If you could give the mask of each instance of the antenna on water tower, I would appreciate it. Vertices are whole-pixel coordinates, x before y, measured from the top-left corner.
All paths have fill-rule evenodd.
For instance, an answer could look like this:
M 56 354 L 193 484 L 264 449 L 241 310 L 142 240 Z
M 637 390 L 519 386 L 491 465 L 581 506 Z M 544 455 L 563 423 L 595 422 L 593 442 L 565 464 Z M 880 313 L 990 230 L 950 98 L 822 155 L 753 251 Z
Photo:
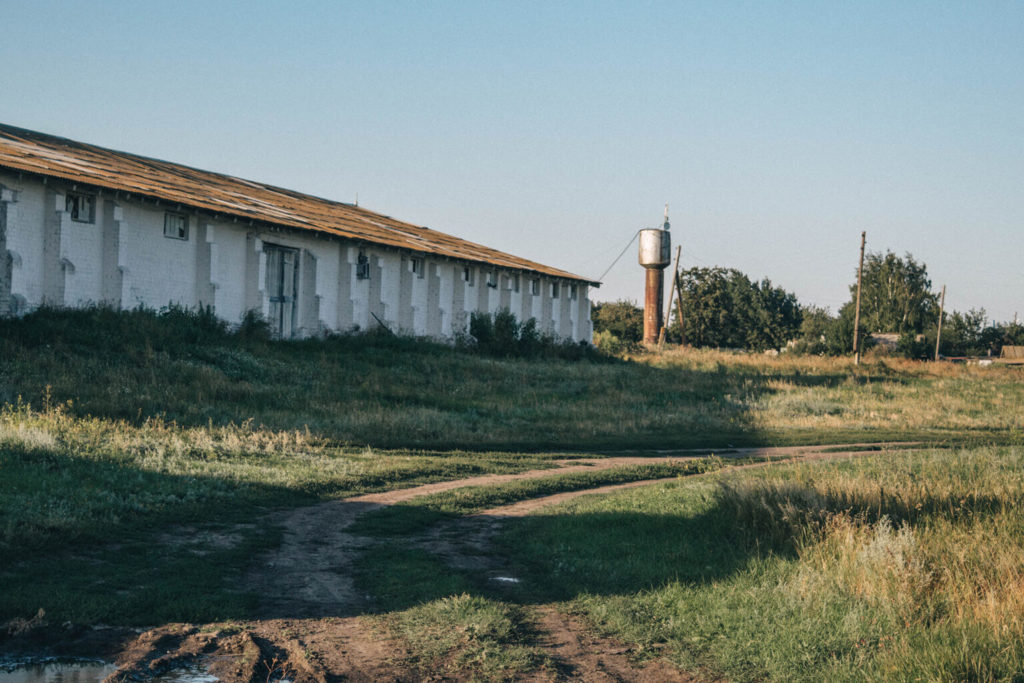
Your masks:
M 639 264 L 645 268 L 644 340 L 644 344 L 656 344 L 662 327 L 662 308 L 664 297 L 664 269 L 671 261 L 670 223 L 668 217 L 668 204 L 666 204 L 662 229 L 642 229 L 639 233 Z

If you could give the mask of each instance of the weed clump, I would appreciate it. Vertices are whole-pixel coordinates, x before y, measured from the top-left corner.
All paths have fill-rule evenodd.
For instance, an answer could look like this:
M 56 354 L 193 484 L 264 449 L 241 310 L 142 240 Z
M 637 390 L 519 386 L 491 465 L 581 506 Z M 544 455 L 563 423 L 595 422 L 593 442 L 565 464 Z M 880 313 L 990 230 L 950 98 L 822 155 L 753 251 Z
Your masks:
M 227 323 L 216 316 L 211 307 L 188 308 L 172 304 L 158 310 L 142 307 L 130 310 L 120 310 L 102 304 L 78 309 L 43 306 L 21 318 L 0 318 L 0 339 L 9 344 L 30 347 L 62 347 L 72 351 L 102 351 L 112 353 L 137 352 L 141 351 L 178 353 L 187 348 L 224 342 L 233 336 Z
M 411 644 L 417 654 L 413 662 L 424 672 L 435 675 L 439 670 L 464 676 L 471 671 L 474 679 L 495 680 L 512 680 L 536 669 L 544 663 L 535 649 L 521 644 L 528 641 L 529 626 L 522 607 L 463 593 L 439 599 L 390 616 L 385 620 L 389 629 Z
M 484 355 L 503 358 L 541 358 L 577 361 L 582 360 L 605 360 L 607 356 L 586 343 L 562 339 L 551 333 L 539 331 L 535 317 L 521 323 L 509 309 L 503 309 L 494 313 L 482 312 L 472 312 L 470 319 L 468 334 L 456 336 L 456 347 Z

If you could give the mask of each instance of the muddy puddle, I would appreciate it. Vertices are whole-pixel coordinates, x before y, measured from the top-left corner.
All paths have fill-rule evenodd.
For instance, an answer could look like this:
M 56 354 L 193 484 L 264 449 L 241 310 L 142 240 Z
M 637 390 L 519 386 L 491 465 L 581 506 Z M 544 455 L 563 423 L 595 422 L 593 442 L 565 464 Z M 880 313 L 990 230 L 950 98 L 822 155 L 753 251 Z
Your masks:
M 101 683 L 109 676 L 117 672 L 117 667 L 110 663 L 97 660 L 69 660 L 38 659 L 18 661 L 0 661 L 0 683 Z M 192 665 L 176 669 L 147 679 L 160 683 L 215 683 L 218 679 L 206 672 L 201 667 Z

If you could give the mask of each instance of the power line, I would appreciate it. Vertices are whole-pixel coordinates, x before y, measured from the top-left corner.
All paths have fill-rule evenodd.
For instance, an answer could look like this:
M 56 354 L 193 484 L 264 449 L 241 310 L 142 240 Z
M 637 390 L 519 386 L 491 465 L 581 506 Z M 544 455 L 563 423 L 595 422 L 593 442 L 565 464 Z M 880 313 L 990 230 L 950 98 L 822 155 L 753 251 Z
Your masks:
M 640 231 L 638 229 L 631 237 L 629 241 L 623 249 L 611 264 L 597 279 L 598 282 L 603 281 L 604 278 L 608 273 L 616 264 L 626 252 L 636 238 Z

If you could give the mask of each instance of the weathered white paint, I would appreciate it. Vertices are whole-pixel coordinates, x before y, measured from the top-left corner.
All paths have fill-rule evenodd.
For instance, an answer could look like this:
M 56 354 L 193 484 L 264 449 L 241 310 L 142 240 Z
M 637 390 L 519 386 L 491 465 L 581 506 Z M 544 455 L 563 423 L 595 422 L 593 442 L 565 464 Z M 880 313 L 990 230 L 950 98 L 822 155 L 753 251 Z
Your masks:
M 94 223 L 74 222 L 66 209 L 66 194 L 73 189 L 68 183 L 0 172 L 0 314 L 22 313 L 44 304 L 75 307 L 101 302 L 117 307 L 211 306 L 220 318 L 236 324 L 250 308 L 267 315 L 269 311 L 266 246 L 280 246 L 299 250 L 296 302 L 298 336 L 372 329 L 382 323 L 395 332 L 447 339 L 465 331 L 472 312 L 510 310 L 523 320 L 535 317 L 539 330 L 582 342 L 591 339 L 590 308 L 587 285 L 576 282 L 576 298 L 569 297 L 573 282 L 485 264 L 471 263 L 291 230 L 273 230 L 191 212 L 186 209 L 104 192 L 97 194 Z M 164 237 L 164 215 L 169 211 L 188 215 L 188 240 Z M 359 277 L 360 253 L 369 261 L 369 278 Z M 533 280 L 539 280 L 539 294 L 534 294 Z M 468 266 L 471 281 L 463 279 Z

